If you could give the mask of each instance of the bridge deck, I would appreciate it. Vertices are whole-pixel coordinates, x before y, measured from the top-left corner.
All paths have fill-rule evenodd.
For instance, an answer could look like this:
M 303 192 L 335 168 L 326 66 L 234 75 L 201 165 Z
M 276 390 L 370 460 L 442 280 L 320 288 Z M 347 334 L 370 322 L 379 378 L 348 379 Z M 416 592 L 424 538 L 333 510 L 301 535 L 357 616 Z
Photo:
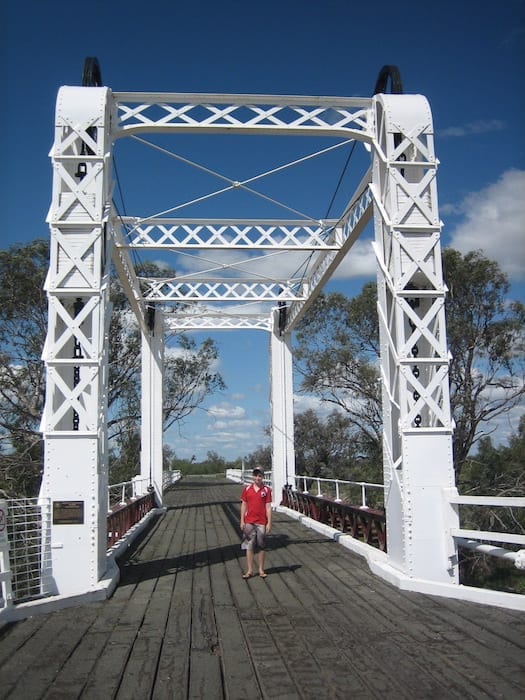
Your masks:
M 244 563 L 238 533 L 240 487 L 221 480 L 185 479 L 166 496 L 168 511 L 142 539 L 123 566 L 121 583 L 110 600 L 36 617 L 5 627 L 0 636 L 0 698 L 95 698 L 178 698 L 213 699 L 380 698 L 522 698 L 525 681 L 525 614 L 400 591 L 373 576 L 361 558 L 283 515 L 276 515 L 273 534 L 268 538 L 267 579 L 241 580 Z

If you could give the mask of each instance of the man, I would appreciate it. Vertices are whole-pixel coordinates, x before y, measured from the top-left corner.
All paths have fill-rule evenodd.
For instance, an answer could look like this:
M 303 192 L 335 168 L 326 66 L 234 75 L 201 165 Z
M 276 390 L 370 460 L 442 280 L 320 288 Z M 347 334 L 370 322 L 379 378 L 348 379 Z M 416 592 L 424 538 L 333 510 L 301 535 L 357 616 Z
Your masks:
M 243 535 L 241 548 L 246 550 L 247 569 L 242 578 L 247 579 L 253 576 L 254 554 L 255 546 L 258 550 L 258 570 L 260 578 L 266 578 L 264 567 L 264 557 L 265 535 L 270 533 L 272 512 L 271 508 L 272 500 L 272 493 L 270 488 L 264 485 L 264 473 L 261 468 L 256 467 L 252 473 L 253 483 L 243 489 L 241 496 L 241 508 L 240 525 Z

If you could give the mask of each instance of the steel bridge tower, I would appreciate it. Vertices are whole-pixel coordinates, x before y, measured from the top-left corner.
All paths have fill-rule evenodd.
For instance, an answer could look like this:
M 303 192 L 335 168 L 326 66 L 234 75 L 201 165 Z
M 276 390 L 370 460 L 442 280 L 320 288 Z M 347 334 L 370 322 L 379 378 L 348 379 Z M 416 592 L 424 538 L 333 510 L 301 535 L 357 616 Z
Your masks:
M 49 329 L 43 356 L 47 367 L 47 389 L 42 428 L 45 444 L 45 466 L 41 494 L 54 504 L 48 555 L 49 592 L 69 596 L 95 589 L 106 572 L 108 330 L 111 313 L 109 294 L 110 266 L 114 264 L 142 335 L 142 475 L 149 475 L 158 500 L 162 503 L 162 381 L 165 332 L 252 329 L 268 334 L 271 363 L 272 451 L 275 499 L 278 504 L 282 487 L 294 481 L 292 332 L 373 217 L 375 229 L 384 421 L 384 469 L 389 565 L 407 577 L 442 583 L 457 583 L 456 549 L 450 532 L 458 518 L 443 496 L 454 484 L 443 284 L 432 114 L 425 96 L 401 94 L 395 71 L 385 66 L 372 98 L 245 95 L 122 93 L 103 87 L 97 61 L 91 61 L 83 87 L 61 87 L 57 97 L 54 144 L 52 148 L 53 189 L 50 213 L 51 257 L 46 287 L 49 299 Z M 362 142 L 372 161 L 339 220 L 190 219 L 118 215 L 113 204 L 113 149 L 118 140 L 156 133 L 170 134 L 299 135 Z M 131 253 L 147 249 L 193 252 L 253 255 L 274 252 L 309 255 L 308 276 L 239 275 L 235 263 L 222 265 L 219 272 L 169 279 L 139 279 Z M 394 93 L 385 91 L 390 76 Z

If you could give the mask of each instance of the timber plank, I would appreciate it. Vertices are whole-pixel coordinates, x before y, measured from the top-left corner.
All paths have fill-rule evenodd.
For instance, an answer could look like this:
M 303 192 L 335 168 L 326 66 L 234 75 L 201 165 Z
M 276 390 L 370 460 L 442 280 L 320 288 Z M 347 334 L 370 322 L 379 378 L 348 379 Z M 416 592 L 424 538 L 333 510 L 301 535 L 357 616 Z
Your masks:
M 2 665 L 7 661 L 32 638 L 45 623 L 45 618 L 41 616 L 26 619 L 18 623 L 10 623 L 3 625 L 0 631 L 0 674 Z
M 86 631 L 92 623 L 93 616 L 97 614 L 97 610 L 90 606 L 83 606 L 72 619 L 72 610 L 66 611 L 68 615 L 51 614 L 55 619 L 50 628 L 56 632 L 54 636 L 48 637 L 49 627 L 47 631 L 44 644 L 41 634 L 37 634 L 32 638 L 31 643 L 25 646 L 25 653 L 16 655 L 12 664 L 2 670 L 2 682 L 3 690 L 10 686 L 9 696 L 13 698 L 42 698 L 53 683 L 74 648 L 78 645 Z
M 423 671 L 423 676 L 428 675 L 428 668 L 424 668 L 416 659 L 412 660 L 410 674 L 404 674 L 402 665 L 397 662 L 399 655 L 398 650 L 405 638 L 392 626 L 385 629 L 384 621 L 373 610 L 370 616 L 370 593 L 367 606 L 360 595 L 355 596 L 355 588 L 351 588 L 346 595 L 348 606 L 331 605 L 325 609 L 325 620 L 333 620 L 332 624 L 338 626 L 338 633 L 333 641 L 351 652 L 351 660 L 354 668 L 359 668 L 358 674 L 374 694 L 380 694 L 384 692 L 394 693 L 400 697 L 405 697 L 405 690 L 409 695 L 415 691 L 411 686 L 413 679 L 421 677 L 419 674 Z M 392 653 L 381 653 L 381 666 L 378 665 L 378 643 L 386 638 L 393 641 Z M 381 611 L 381 597 L 377 596 L 377 610 Z M 432 693 L 432 683 L 427 691 Z M 338 613 L 333 617 L 334 610 Z M 422 684 L 418 683 L 420 691 Z M 367 612 L 366 619 L 362 618 Z
M 221 659 L 223 667 L 223 681 L 225 688 L 225 696 L 229 698 L 243 698 L 247 700 L 256 700 L 261 697 L 259 686 L 256 681 L 251 659 L 248 652 L 241 625 L 237 612 L 233 606 L 216 606 L 215 612 Z
M 190 679 L 187 699 L 194 700 L 222 700 L 224 697 L 221 679 L 219 657 L 216 655 L 212 655 L 207 651 L 199 649 L 192 649 L 191 658 Z
M 158 661 L 156 680 L 152 697 L 156 699 L 167 698 L 178 699 L 187 698 L 191 643 L 191 606 L 188 604 L 192 595 L 192 571 L 182 567 L 175 571 L 175 581 Z M 193 516 L 190 522 L 187 518 L 181 519 L 181 527 L 176 529 L 180 536 L 173 543 L 175 550 L 170 550 L 172 554 L 179 552 L 181 556 L 187 556 L 194 546 L 194 535 L 193 518 L 196 512 L 189 510 L 185 514 Z
M 373 673 L 371 675 L 372 682 L 371 684 L 374 691 L 379 694 L 388 690 L 391 694 L 393 689 L 393 685 L 390 681 L 385 687 L 378 686 L 378 676 L 380 679 L 383 674 L 377 672 L 377 667 L 373 660 L 364 659 L 368 662 L 368 667 L 372 669 Z M 306 591 L 308 594 L 308 581 L 303 581 L 301 588 L 301 595 L 304 600 Z M 353 617 L 351 625 L 350 636 L 351 640 L 355 639 L 355 614 Z M 341 610 L 337 616 L 339 620 L 338 626 L 341 627 L 342 621 L 344 619 L 341 615 Z M 402 686 L 399 686 L 397 695 L 398 694 L 401 698 Z M 347 640 L 342 640 L 344 645 L 347 646 L 348 644 Z M 293 616 L 293 612 L 287 611 L 289 616 Z M 339 633 L 343 634 L 345 630 L 341 629 Z M 329 572 L 330 567 L 327 567 Z M 370 680 L 367 684 L 370 685 Z M 333 612 L 333 607 L 331 609 Z M 355 658 L 355 653 L 353 655 Z
M 285 700 L 295 700 L 301 696 L 295 684 L 290 677 L 287 666 L 274 642 L 266 622 L 266 617 L 262 615 L 258 618 L 242 619 L 241 623 L 258 683 L 261 690 L 261 697 L 270 700 L 274 699 Z

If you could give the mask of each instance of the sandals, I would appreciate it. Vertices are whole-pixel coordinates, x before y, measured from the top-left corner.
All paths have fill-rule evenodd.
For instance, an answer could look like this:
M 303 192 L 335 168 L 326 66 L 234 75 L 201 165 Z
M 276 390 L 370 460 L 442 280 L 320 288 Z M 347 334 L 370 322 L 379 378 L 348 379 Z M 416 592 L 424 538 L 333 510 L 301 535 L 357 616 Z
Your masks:
M 243 573 L 242 576 L 243 579 L 248 579 L 252 577 L 253 577 L 253 573 L 245 572 L 247 573 Z

